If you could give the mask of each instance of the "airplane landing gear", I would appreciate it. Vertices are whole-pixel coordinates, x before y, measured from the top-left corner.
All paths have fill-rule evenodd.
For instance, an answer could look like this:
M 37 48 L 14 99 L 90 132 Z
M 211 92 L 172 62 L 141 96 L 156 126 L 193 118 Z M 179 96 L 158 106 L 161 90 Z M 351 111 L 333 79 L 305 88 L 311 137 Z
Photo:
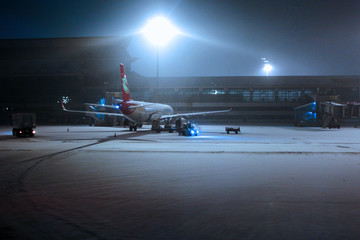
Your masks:
M 157 131 L 155 132 L 160 133 L 161 131 L 161 126 L 159 122 L 157 121 L 153 121 L 151 129 L 153 131 Z
M 137 131 L 137 126 L 136 125 L 134 126 L 129 126 L 129 130 L 132 131 Z
M 172 124 L 165 124 L 164 129 L 165 130 L 169 132 L 169 133 L 173 133 L 173 129 L 171 125 Z

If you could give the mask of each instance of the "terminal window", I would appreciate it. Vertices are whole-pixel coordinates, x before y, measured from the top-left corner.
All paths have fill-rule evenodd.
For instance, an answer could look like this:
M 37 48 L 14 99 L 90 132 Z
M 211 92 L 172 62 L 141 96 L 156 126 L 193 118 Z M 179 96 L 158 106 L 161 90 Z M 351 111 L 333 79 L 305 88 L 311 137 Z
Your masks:
M 301 91 L 299 90 L 279 90 L 278 92 L 278 96 L 277 100 L 280 101 L 288 102 L 297 101 L 300 99 L 301 95 Z
M 228 92 L 229 95 L 236 96 L 236 95 L 241 97 L 242 101 L 250 101 L 250 90 L 240 89 L 229 89 Z
M 199 95 L 200 92 L 198 88 L 182 88 L 178 90 L 178 94 L 181 95 Z
M 253 101 L 257 102 L 262 101 L 260 102 L 270 101 L 274 101 L 275 99 L 275 95 L 274 90 L 254 90 L 253 93 Z
M 175 93 L 175 89 L 171 88 L 159 88 L 161 89 L 156 89 L 155 92 L 156 95 L 174 95 Z
M 223 89 L 214 89 L 204 88 L 202 93 L 205 94 L 217 95 L 218 94 L 225 94 L 225 90 Z

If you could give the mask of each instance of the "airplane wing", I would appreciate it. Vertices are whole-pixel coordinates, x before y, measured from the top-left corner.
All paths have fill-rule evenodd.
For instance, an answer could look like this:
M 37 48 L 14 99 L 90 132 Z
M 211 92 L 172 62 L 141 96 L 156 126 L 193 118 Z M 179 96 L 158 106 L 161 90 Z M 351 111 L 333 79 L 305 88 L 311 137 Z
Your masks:
M 113 105 L 97 104 L 87 103 L 83 103 L 88 106 L 94 110 L 96 110 L 95 107 L 104 107 L 116 109 L 120 109 L 121 104 Z
M 348 104 L 344 104 L 333 102 L 321 102 L 321 104 L 329 106 L 341 106 L 346 107 L 347 105 Z
M 88 111 L 74 110 L 70 110 L 66 109 L 63 103 L 61 101 L 62 109 L 67 112 L 79 113 L 94 114 L 94 115 L 97 114 L 101 115 L 118 116 L 124 116 L 124 114 L 120 113 L 116 113 L 104 112 L 100 112 Z
M 201 112 L 185 113 L 175 114 L 167 115 L 163 115 L 162 114 L 161 119 L 171 118 L 184 117 L 200 115 L 204 115 L 204 116 L 208 114 L 212 114 L 221 113 L 229 112 L 233 109 L 231 108 L 230 108 L 226 110 L 213 111 Z
M 83 104 L 88 106 L 92 107 L 90 106 L 97 107 L 104 107 L 113 108 L 117 108 L 118 105 L 111 105 L 99 104 L 89 103 L 85 103 Z
M 88 103 L 84 103 L 85 105 L 97 107 L 105 107 L 114 108 L 118 109 L 118 106 L 121 104 L 117 105 L 112 105 L 98 104 Z M 141 107 L 145 107 L 150 106 L 156 104 L 154 103 L 144 103 L 142 104 L 132 105 L 128 106 L 129 109 Z

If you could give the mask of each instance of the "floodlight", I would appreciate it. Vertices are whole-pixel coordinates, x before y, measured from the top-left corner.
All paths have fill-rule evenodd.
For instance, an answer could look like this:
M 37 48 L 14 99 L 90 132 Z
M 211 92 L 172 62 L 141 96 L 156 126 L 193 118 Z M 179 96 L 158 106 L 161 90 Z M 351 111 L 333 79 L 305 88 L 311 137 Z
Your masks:
M 269 64 L 265 64 L 264 69 L 264 71 L 269 72 L 274 68 Z
M 268 77 L 269 72 L 274 68 L 269 64 L 267 62 L 264 66 L 263 70 L 266 72 L 266 73 Z
M 178 29 L 172 25 L 170 21 L 163 17 L 159 16 L 149 20 L 148 21 L 146 25 L 142 30 L 144 34 L 152 44 L 159 46 L 165 45 L 167 43 L 176 35 L 180 32 L 179 31 Z

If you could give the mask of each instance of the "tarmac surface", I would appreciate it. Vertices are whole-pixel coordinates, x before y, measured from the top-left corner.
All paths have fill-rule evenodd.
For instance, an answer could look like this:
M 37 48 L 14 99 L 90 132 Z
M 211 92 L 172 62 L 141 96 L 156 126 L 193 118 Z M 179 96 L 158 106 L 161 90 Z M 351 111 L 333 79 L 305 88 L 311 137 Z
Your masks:
M 131 132 L 124 128 L 75 126 L 38 126 L 35 138 L 17 138 L 12 136 L 11 127 L 0 127 L 0 239 L 360 239 L 360 129 L 354 128 L 329 129 L 262 126 L 243 126 L 240 134 L 226 134 L 225 126 L 202 125 L 199 136 L 187 137 L 172 133 L 152 133 L 147 126 L 137 132 Z

